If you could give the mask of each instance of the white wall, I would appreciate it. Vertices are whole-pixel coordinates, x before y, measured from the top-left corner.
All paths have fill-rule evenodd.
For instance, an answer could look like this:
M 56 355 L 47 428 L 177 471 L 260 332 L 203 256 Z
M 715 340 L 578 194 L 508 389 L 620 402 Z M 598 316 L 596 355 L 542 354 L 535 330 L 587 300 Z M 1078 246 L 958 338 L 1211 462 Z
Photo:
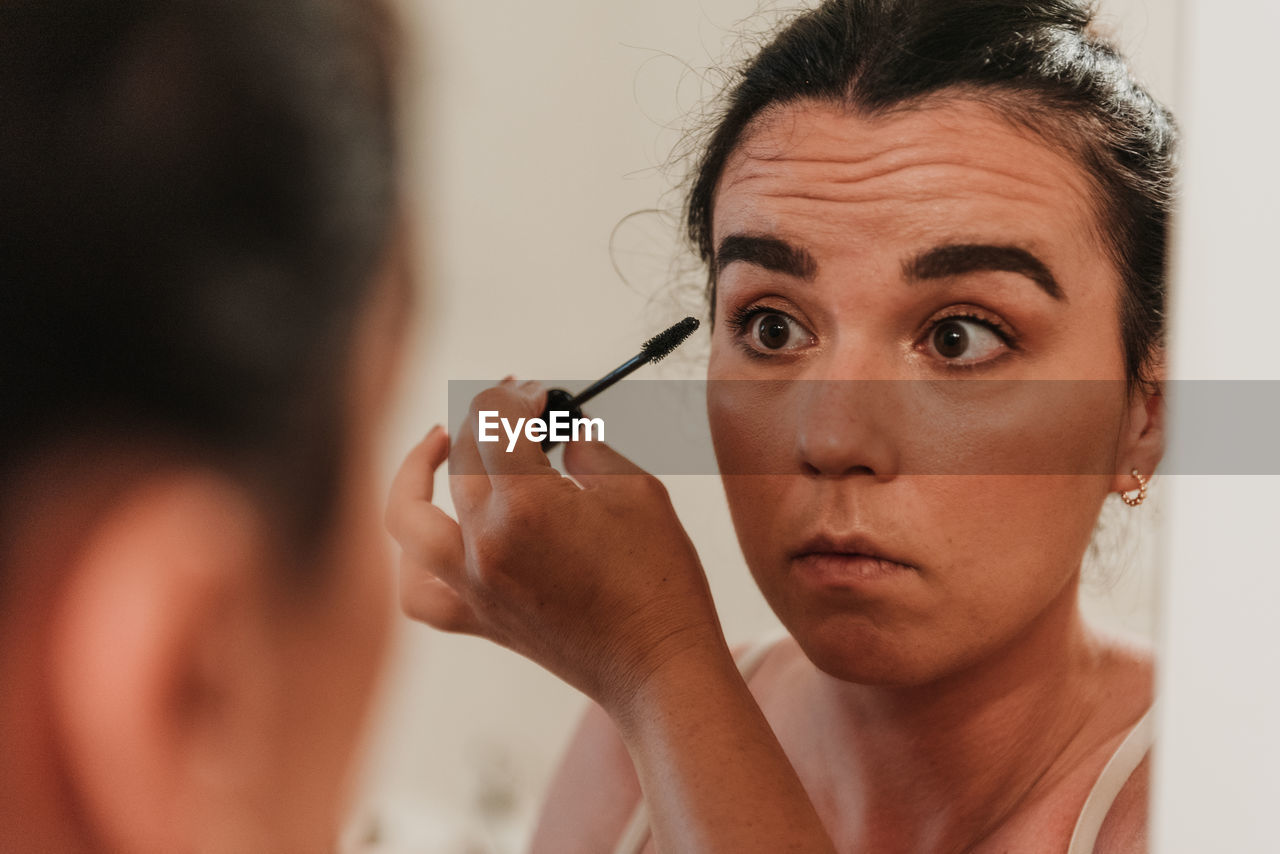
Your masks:
M 1280 850 L 1274 816 L 1280 797 L 1280 634 L 1275 613 L 1280 597 L 1280 550 L 1276 538 L 1280 477 L 1255 476 L 1173 478 L 1169 507 L 1167 581 L 1163 606 L 1162 714 L 1156 785 L 1155 849 L 1170 854 L 1216 851 L 1250 854 Z M 1280 279 L 1274 252 L 1280 228 L 1280 165 L 1275 161 L 1280 124 L 1275 91 L 1275 35 L 1280 29 L 1280 6 L 1261 0 L 1186 0 L 1180 67 L 1181 117 L 1185 128 L 1184 209 L 1179 231 L 1173 324 L 1174 376 L 1197 380 L 1280 380 L 1273 328 L 1280 313 Z
M 413 187 L 421 205 L 424 277 L 430 291 L 418 318 L 419 332 L 387 461 L 389 473 L 405 450 L 434 423 L 446 419 L 446 380 L 518 376 L 591 378 L 620 361 L 665 322 L 700 310 L 697 276 L 680 275 L 672 222 L 655 213 L 627 216 L 657 206 L 674 213 L 673 174 L 662 169 L 690 113 L 717 89 L 720 79 L 703 71 L 733 54 L 742 20 L 757 12 L 755 0 L 540 0 L 406 0 L 413 103 L 418 109 L 409 155 L 418 165 Z M 511 654 L 476 640 L 443 636 L 405 622 L 374 747 L 358 834 L 368 834 L 376 816 L 381 852 L 505 852 L 517 849 L 582 701 L 572 690 Z M 718 481 L 710 477 L 668 478 L 676 506 L 700 549 L 731 641 L 749 639 L 774 623 L 739 556 Z M 1106 13 L 1160 95 L 1170 97 L 1174 73 L 1174 20 L 1170 2 L 1111 0 Z M 1155 563 L 1146 531 L 1125 521 L 1118 534 L 1141 543 L 1122 569 L 1091 587 L 1089 610 L 1112 624 L 1148 633 Z M 697 377 L 703 368 L 699 353 L 674 356 L 650 376 Z M 771 19 L 767 14 L 746 24 L 758 31 Z

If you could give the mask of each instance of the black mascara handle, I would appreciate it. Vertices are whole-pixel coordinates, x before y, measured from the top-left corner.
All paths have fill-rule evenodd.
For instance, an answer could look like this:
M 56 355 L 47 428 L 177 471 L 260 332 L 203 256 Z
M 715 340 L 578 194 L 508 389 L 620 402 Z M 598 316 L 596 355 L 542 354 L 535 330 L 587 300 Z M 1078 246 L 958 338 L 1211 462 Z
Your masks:
M 575 400 L 574 396 L 564 389 L 552 388 L 547 393 L 546 405 L 542 414 L 542 420 L 549 425 L 551 420 L 550 412 L 555 411 L 568 411 L 570 420 L 583 418 L 582 410 Z M 548 452 L 559 443 L 551 440 L 549 436 L 541 442 L 541 447 L 544 452 Z

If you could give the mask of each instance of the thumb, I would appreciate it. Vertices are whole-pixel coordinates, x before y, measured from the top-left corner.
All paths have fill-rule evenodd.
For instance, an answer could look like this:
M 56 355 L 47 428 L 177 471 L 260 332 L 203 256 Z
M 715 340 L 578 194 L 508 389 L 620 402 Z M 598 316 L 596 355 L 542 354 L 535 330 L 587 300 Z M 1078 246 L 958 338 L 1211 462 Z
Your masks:
M 616 475 L 648 476 L 647 472 L 603 442 L 587 441 L 579 441 L 566 444 L 563 457 L 564 468 L 571 476 L 585 487 L 599 485 Z

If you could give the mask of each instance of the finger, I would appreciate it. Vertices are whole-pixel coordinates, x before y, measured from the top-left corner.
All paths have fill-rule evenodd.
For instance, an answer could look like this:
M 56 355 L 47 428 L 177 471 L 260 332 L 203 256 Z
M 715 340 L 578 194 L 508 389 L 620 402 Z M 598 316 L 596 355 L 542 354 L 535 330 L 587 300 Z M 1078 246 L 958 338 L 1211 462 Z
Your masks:
M 478 424 L 478 410 L 498 411 L 498 418 L 506 421 L 499 441 L 478 443 L 478 451 L 485 469 L 491 479 L 508 475 L 522 475 L 537 474 L 558 476 L 538 442 L 527 438 L 526 429 L 529 419 L 541 418 L 547 394 L 539 383 L 526 382 L 517 386 L 486 390 L 477 397 L 473 410 Z M 515 430 L 518 425 L 520 431 L 513 443 L 507 429 Z
M 466 554 L 462 530 L 458 522 L 434 504 L 420 501 L 400 507 L 394 514 L 394 535 L 401 547 L 401 569 L 414 566 L 460 591 L 465 588 L 467 581 Z
M 461 596 L 447 584 L 412 562 L 402 561 L 400 580 L 400 602 L 403 612 L 411 619 L 425 623 L 439 630 L 457 633 L 482 634 L 482 627 L 474 612 Z
M 398 470 L 390 488 L 384 520 L 387 529 L 398 541 L 405 522 L 404 515 L 412 513 L 415 505 L 432 502 L 434 474 L 449 453 L 449 438 L 446 430 L 440 425 L 436 425 L 428 433 L 408 454 Z
M 465 562 L 465 551 L 459 523 L 434 504 L 419 502 L 411 507 L 397 514 L 395 539 L 403 552 L 426 565 L 432 573 L 452 584 L 456 583 L 463 577 Z
M 483 503 L 491 490 L 484 464 L 477 446 L 475 427 L 481 407 L 476 404 L 491 388 L 474 399 L 453 443 L 449 456 L 449 482 L 451 495 L 460 519 Z
M 566 471 L 584 487 L 607 485 L 610 479 L 620 475 L 651 477 L 648 473 L 604 442 L 583 441 L 566 444 L 563 460 Z

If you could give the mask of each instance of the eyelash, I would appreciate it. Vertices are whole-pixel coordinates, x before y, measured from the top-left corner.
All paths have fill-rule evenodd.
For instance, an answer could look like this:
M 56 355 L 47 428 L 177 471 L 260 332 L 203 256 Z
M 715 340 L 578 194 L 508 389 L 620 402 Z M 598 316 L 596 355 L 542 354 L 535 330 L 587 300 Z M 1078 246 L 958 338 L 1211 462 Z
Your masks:
M 734 339 L 744 353 L 753 358 L 767 360 L 778 359 L 785 354 L 769 354 L 752 347 L 745 339 L 751 332 L 751 324 L 761 314 L 776 314 L 784 316 L 801 325 L 787 312 L 767 305 L 751 304 L 731 310 L 725 320 L 732 330 Z M 929 339 L 939 324 L 949 320 L 964 320 L 979 324 L 992 332 L 1012 351 L 1020 350 L 1015 333 L 1000 321 L 977 313 L 971 309 L 961 308 L 933 317 L 927 324 L 923 333 L 917 339 L 916 349 L 922 347 Z M 998 355 L 991 359 L 974 362 L 958 362 L 943 359 L 941 363 L 946 369 L 958 371 L 970 371 L 979 369 L 1001 359 Z
M 776 314 L 789 318 L 798 325 L 804 327 L 787 312 L 770 306 L 759 304 L 738 307 L 730 311 L 726 321 L 732 330 L 735 342 L 744 353 L 750 357 L 765 360 L 772 360 L 784 357 L 784 353 L 771 354 L 763 352 L 750 345 L 745 339 L 751 334 L 751 324 L 759 315 Z
M 918 339 L 917 348 L 925 347 L 939 325 L 950 320 L 963 320 L 972 322 L 982 326 L 997 336 L 1008 349 L 1015 352 L 1020 349 L 1016 336 L 1012 329 L 995 318 L 977 313 L 970 307 L 948 310 L 932 318 L 927 324 L 924 331 Z M 1001 360 L 1005 354 L 1001 354 L 991 358 L 972 362 L 962 362 L 942 359 L 941 363 L 945 369 L 959 372 L 979 370 Z

